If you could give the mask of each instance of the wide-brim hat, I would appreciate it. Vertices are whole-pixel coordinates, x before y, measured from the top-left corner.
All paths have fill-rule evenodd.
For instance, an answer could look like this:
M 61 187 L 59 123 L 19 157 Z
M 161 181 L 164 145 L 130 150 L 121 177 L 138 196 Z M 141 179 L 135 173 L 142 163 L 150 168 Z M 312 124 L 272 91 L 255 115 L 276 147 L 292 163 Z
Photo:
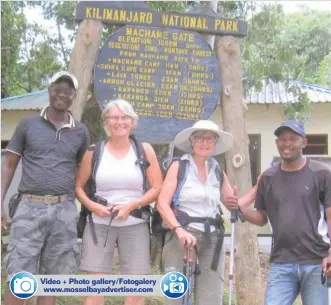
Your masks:
M 233 144 L 233 138 L 231 134 L 223 131 L 218 127 L 218 125 L 211 121 L 207 120 L 201 120 L 196 122 L 193 126 L 182 131 L 175 137 L 174 142 L 174 146 L 183 151 L 187 153 L 193 153 L 192 144 L 190 138 L 193 133 L 197 131 L 210 131 L 215 133 L 218 137 L 214 150 L 213 155 L 217 155 L 221 154 L 225 152 L 231 148 Z

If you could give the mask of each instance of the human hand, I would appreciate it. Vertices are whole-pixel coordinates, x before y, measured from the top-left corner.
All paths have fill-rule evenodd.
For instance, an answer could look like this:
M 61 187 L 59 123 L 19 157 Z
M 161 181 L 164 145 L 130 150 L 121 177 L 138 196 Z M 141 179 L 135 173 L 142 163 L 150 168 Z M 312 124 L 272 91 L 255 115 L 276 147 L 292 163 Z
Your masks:
M 224 202 L 223 202 L 226 207 L 231 210 L 232 209 L 238 209 L 238 201 L 239 203 L 238 194 L 238 188 L 235 184 L 235 186 L 233 186 L 233 195 L 230 195 L 224 198 Z
M 177 236 L 181 243 L 181 244 L 185 245 L 190 248 L 194 248 L 194 247 L 196 244 L 196 239 L 191 233 L 187 232 L 184 228 L 180 227 L 179 227 L 175 229 L 175 232 Z
M 135 209 L 136 209 L 136 202 L 132 201 L 125 204 L 115 205 L 114 209 L 113 211 L 117 210 L 118 212 L 117 216 L 113 219 L 118 220 L 126 220 L 129 216 L 131 212 Z
M 324 275 L 328 277 L 331 276 L 331 253 L 329 253 L 329 255 L 325 258 L 323 260 L 323 271 Z
M 3 213 L 2 212 L 1 221 L 1 225 L 2 229 L 7 230 L 7 218 L 5 214 Z
M 93 209 L 93 213 L 94 213 L 99 216 L 102 217 L 107 217 L 111 216 L 111 212 L 113 208 L 113 206 L 105 206 L 100 204 L 96 204 L 98 205 Z

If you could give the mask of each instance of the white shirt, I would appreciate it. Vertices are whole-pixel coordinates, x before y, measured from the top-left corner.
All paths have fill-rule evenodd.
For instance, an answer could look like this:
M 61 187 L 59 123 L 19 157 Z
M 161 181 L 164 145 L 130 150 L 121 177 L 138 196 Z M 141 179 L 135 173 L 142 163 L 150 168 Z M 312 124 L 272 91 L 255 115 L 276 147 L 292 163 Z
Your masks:
M 125 204 L 133 200 L 137 200 L 141 198 L 143 194 L 143 175 L 137 162 L 137 157 L 131 144 L 131 146 L 128 153 L 123 158 L 119 159 L 116 158 L 111 154 L 106 146 L 102 155 L 101 160 L 96 175 L 96 195 L 108 200 L 108 205 L 116 204 L 117 205 Z M 113 220 L 111 226 L 128 226 L 146 222 L 142 219 L 136 218 L 130 215 L 127 220 Z M 110 221 L 110 217 L 102 217 L 92 214 L 93 220 L 95 223 L 108 225 Z
M 189 161 L 189 165 L 187 178 L 181 190 L 178 201 L 178 208 L 192 217 L 208 217 L 215 218 L 217 213 L 219 215 L 220 196 L 220 184 L 215 173 L 215 169 L 219 166 L 215 159 L 211 159 L 208 163 L 208 175 L 205 183 L 202 183 L 199 178 L 198 169 L 191 154 L 186 154 L 180 159 Z M 204 232 L 204 227 L 203 223 L 192 223 L 188 226 Z M 215 227 L 211 225 L 211 231 L 215 231 Z

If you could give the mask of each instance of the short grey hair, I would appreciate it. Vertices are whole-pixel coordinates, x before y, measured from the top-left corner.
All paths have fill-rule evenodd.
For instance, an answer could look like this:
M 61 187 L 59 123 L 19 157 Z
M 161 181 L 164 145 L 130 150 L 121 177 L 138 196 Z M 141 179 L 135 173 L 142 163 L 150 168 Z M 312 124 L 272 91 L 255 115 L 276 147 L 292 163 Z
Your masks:
M 104 129 L 107 135 L 107 136 L 111 136 L 111 134 L 107 127 L 106 123 L 107 119 L 108 112 L 115 107 L 118 107 L 126 115 L 132 118 L 133 122 L 133 129 L 136 128 L 138 121 L 139 117 L 135 111 L 134 110 L 132 106 L 127 100 L 121 99 L 117 99 L 110 101 L 105 107 L 102 112 L 101 117 Z

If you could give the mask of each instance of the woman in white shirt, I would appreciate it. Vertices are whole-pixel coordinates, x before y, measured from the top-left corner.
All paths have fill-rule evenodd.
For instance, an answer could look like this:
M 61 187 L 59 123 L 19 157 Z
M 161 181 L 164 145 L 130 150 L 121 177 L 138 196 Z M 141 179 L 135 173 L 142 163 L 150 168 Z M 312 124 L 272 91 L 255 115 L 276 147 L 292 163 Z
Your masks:
M 185 129 L 177 135 L 174 141 L 174 146 L 187 153 L 181 157 L 181 161 L 174 161 L 167 172 L 157 203 L 157 207 L 163 219 L 164 223 L 169 230 L 165 238 L 165 243 L 162 256 L 163 264 L 165 272 L 176 271 L 182 272 L 183 268 L 184 246 L 193 248 L 196 244 L 201 274 L 195 277 L 194 305 L 222 305 L 222 300 L 224 276 L 224 253 L 223 249 L 217 253 L 216 267 L 212 271 L 211 267 L 214 259 L 215 248 L 224 233 L 224 229 L 221 217 L 220 206 L 221 200 L 233 194 L 233 190 L 226 175 L 219 167 L 218 162 L 210 156 L 221 154 L 231 148 L 233 139 L 230 134 L 220 130 L 217 125 L 210 121 L 203 120 L 198 122 L 191 128 Z M 177 176 L 180 162 L 184 160 L 188 163 L 187 176 L 176 202 L 176 217 L 173 209 L 170 205 L 177 188 Z M 181 299 L 173 300 L 168 298 L 165 304 L 181 304 Z M 183 214 L 187 220 L 191 217 L 194 221 L 184 226 L 182 219 Z M 236 205 L 228 204 L 227 208 L 236 208 Z
M 84 186 L 91 175 L 92 151 L 87 151 L 81 163 L 76 180 L 76 193 L 80 202 L 92 212 L 92 217 L 98 242 L 94 244 L 92 228 L 87 224 L 84 230 L 80 268 L 90 274 L 106 274 L 112 272 L 112 260 L 116 246 L 119 254 L 120 270 L 122 274 L 147 274 L 151 273 L 150 262 L 150 253 L 149 249 L 150 239 L 148 225 L 144 219 L 131 216 L 132 212 L 156 200 L 162 185 L 162 174 L 153 148 L 147 143 L 142 143 L 149 166 L 146 170 L 146 177 L 150 187 L 144 194 L 143 187 L 143 176 L 130 136 L 136 126 L 138 118 L 131 105 L 126 100 L 116 100 L 109 103 L 102 112 L 102 118 L 105 130 L 109 138 L 105 145 L 95 177 L 96 190 L 95 195 L 107 201 L 107 207 L 91 200 L 84 191 Z M 144 298 L 139 296 L 128 296 L 124 298 L 124 305 L 144 305 Z M 89 296 L 84 299 L 84 305 L 99 305 L 104 303 L 104 296 Z M 119 213 L 112 221 L 110 229 L 108 227 L 111 215 L 115 210 Z

